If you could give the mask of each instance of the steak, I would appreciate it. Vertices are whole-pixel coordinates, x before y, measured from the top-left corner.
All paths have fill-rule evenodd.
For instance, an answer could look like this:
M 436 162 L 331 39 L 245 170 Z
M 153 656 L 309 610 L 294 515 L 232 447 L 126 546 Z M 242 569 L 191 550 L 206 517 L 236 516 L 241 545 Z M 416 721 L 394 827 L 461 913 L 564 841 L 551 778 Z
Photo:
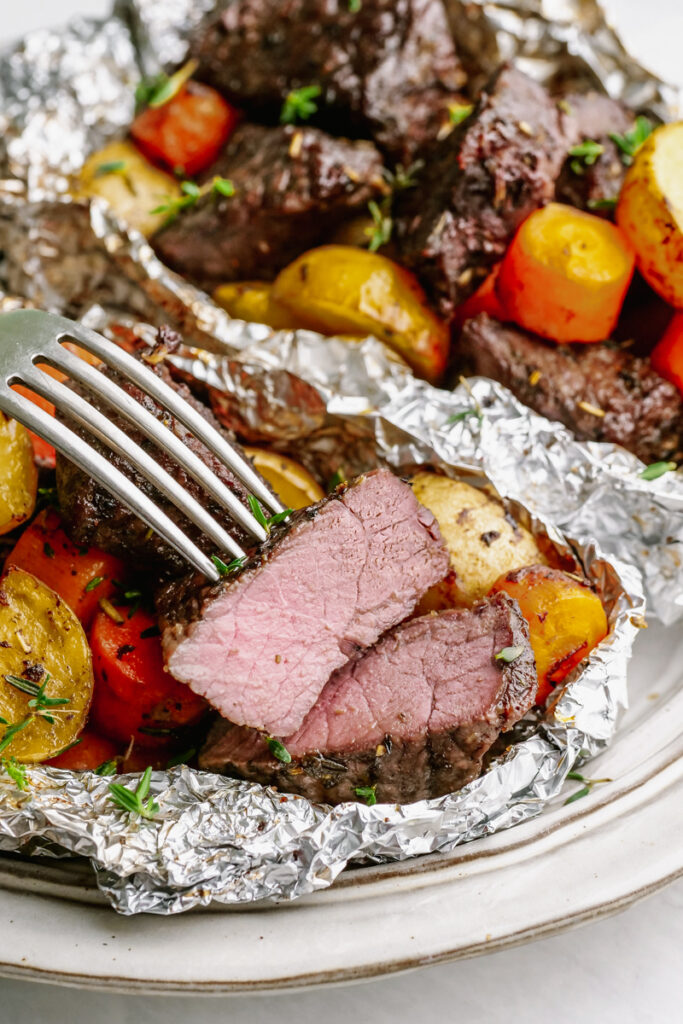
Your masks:
M 618 197 L 626 171 L 619 148 L 609 136 L 613 134 L 623 135 L 633 124 L 633 112 L 617 101 L 599 93 L 590 93 L 583 95 L 569 95 L 562 103 L 570 120 L 568 131 L 573 134 L 572 145 L 589 140 L 596 142 L 604 148 L 592 164 L 570 156 L 566 160 L 556 186 L 556 200 L 595 213 L 610 217 L 611 211 L 609 207 L 601 209 L 600 204 Z
M 344 132 L 374 138 L 382 149 L 405 163 L 413 159 L 427 141 L 434 139 L 448 118 L 448 102 L 457 101 L 466 77 L 455 52 L 442 0 L 364 0 L 357 11 L 351 10 L 349 0 L 235 0 L 224 10 L 209 17 L 196 38 L 192 53 L 200 62 L 198 76 L 259 119 L 276 120 L 289 91 L 316 84 L 321 89 L 316 120 L 336 134 Z
M 68 459 L 58 453 L 56 471 L 60 509 L 66 530 L 73 541 L 86 547 L 95 546 L 119 556 L 139 569 L 152 568 L 160 580 L 187 573 L 187 561 L 165 542 L 121 502 Z M 123 417 L 115 415 L 107 404 L 94 399 L 90 393 L 80 392 L 146 452 L 153 455 L 159 466 L 171 474 L 178 486 L 200 501 L 210 514 L 244 547 L 252 548 L 254 540 L 177 464 L 173 457 L 158 448 Z M 101 370 L 157 418 L 163 421 L 218 476 L 243 504 L 247 504 L 248 496 L 244 486 L 202 443 L 153 399 L 128 380 L 120 378 L 113 370 Z M 73 430 L 130 479 L 147 495 L 206 553 L 214 553 L 215 547 L 177 508 L 126 461 L 77 424 L 58 414 Z M 156 364 L 155 372 L 197 410 L 239 451 L 233 436 L 221 426 L 208 408 L 196 400 L 185 385 L 174 383 L 164 365 Z M 162 327 L 162 337 L 173 333 Z
M 475 290 L 492 265 L 501 259 L 518 226 L 530 213 L 554 198 L 556 179 L 565 160 L 573 130 L 569 120 L 543 87 L 513 67 L 504 64 L 482 93 L 473 113 L 434 149 L 414 189 L 399 194 L 395 208 L 395 236 L 397 261 L 414 271 L 443 316 L 450 318 L 456 306 Z
M 529 642 L 527 625 L 516 602 L 502 594 L 468 609 L 450 610 L 421 617 L 398 626 L 360 659 L 346 665 L 333 675 L 299 730 L 282 741 L 293 760 L 289 765 L 274 759 L 261 735 L 220 720 L 213 726 L 199 758 L 201 768 L 235 774 L 329 803 L 358 799 L 360 787 L 374 787 L 379 802 L 407 802 L 433 797 L 456 790 L 480 774 L 484 756 L 502 730 L 510 729 L 533 704 L 537 685 L 534 657 Z M 494 657 L 505 647 L 519 647 L 520 653 L 510 664 Z
M 520 401 L 545 417 L 562 422 L 581 440 L 605 441 L 623 445 L 646 463 L 679 456 L 683 431 L 683 404 L 677 388 L 654 372 L 647 358 L 639 358 L 613 344 L 558 345 L 545 342 L 512 325 L 503 325 L 482 314 L 464 325 L 459 345 L 459 355 L 469 371 L 494 379 L 509 388 Z
M 287 735 L 299 727 L 332 673 L 410 613 L 424 592 L 447 573 L 449 560 L 434 516 L 416 501 L 410 486 L 384 468 L 366 475 L 313 506 L 292 516 L 290 524 L 281 528 L 239 574 L 198 592 L 190 580 L 181 588 L 170 586 L 157 602 L 162 618 L 162 639 L 168 669 L 175 678 L 187 684 L 233 722 L 261 729 L 273 735 Z
M 372 143 L 336 139 L 314 127 L 267 127 L 245 124 L 236 130 L 220 157 L 203 176 L 206 182 L 218 175 L 233 182 L 235 195 L 227 197 L 209 189 L 197 202 L 157 231 L 150 242 L 163 262 L 208 290 L 222 282 L 253 279 L 266 280 L 274 278 L 279 270 L 304 251 L 322 241 L 343 220 L 388 190 L 382 175 L 382 158 Z

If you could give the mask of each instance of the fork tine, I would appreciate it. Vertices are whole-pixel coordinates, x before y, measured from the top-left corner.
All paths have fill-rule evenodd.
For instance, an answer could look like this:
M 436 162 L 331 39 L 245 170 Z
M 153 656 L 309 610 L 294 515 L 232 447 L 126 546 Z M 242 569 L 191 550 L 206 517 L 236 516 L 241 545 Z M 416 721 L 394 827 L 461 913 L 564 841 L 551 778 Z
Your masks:
M 37 369 L 21 373 L 22 382 L 81 424 L 101 441 L 135 466 L 144 477 L 151 482 L 219 547 L 220 551 L 228 551 L 236 558 L 242 558 L 245 553 L 235 541 L 191 495 L 177 484 L 171 475 L 166 471 L 138 445 L 90 404 L 63 384 Z
M 236 496 L 197 455 L 160 421 L 120 387 L 94 368 L 61 346 L 57 341 L 48 346 L 43 346 L 43 356 L 74 379 L 83 384 L 105 400 L 139 430 L 169 452 L 180 466 L 184 469 L 220 504 L 228 510 L 233 518 L 256 539 L 262 542 L 268 537 L 266 531 Z
M 90 329 L 60 316 L 51 315 L 60 335 L 73 338 L 109 365 L 131 379 L 166 408 L 217 456 L 265 506 L 275 513 L 283 512 L 284 508 L 265 485 L 249 464 L 236 453 L 220 434 L 196 410 L 177 395 L 172 388 L 153 373 L 150 369 L 114 344 Z
M 126 477 L 67 427 L 24 397 L 11 390 L 0 389 L 0 409 L 42 437 L 125 504 L 151 528 L 176 549 L 197 569 L 215 583 L 221 578 L 215 565 L 178 527 L 168 516 L 164 513 Z

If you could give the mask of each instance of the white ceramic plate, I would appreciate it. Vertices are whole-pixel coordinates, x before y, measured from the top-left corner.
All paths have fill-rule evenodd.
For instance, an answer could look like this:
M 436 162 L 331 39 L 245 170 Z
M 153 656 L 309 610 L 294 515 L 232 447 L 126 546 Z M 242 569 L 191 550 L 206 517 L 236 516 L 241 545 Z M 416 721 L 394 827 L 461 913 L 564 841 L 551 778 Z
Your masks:
M 631 705 L 610 750 L 586 769 L 586 774 L 614 779 L 571 805 L 558 804 L 536 819 L 499 835 L 464 846 L 450 855 L 430 856 L 402 864 L 346 872 L 331 889 L 293 903 L 236 910 L 221 908 L 173 917 L 118 918 L 97 893 L 87 866 L 0 858 L 0 974 L 66 984 L 152 993 L 253 991 L 351 981 L 486 952 L 570 927 L 625 907 L 683 873 L 683 630 L 652 627 L 639 638 L 630 674 Z

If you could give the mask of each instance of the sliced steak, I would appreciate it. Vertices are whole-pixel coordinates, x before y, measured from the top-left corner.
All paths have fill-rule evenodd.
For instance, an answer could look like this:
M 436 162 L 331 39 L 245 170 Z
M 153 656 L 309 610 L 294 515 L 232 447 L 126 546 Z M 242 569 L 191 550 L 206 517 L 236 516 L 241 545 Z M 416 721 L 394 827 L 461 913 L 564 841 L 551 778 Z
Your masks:
M 84 546 L 94 546 L 118 555 L 138 569 L 152 568 L 160 580 L 184 574 L 188 568 L 187 562 L 122 503 L 69 460 L 57 454 L 57 486 L 61 513 L 67 531 L 74 542 Z M 84 393 L 87 399 L 155 459 L 160 466 L 171 474 L 178 486 L 200 501 L 210 514 L 225 527 L 242 546 L 251 547 L 254 542 L 232 519 L 224 509 L 206 495 L 202 488 L 179 467 L 173 458 L 159 449 L 124 418 L 113 414 L 109 406 Z M 247 492 L 239 480 L 200 442 L 148 395 L 110 370 L 101 370 L 148 411 L 161 420 L 232 490 L 243 504 L 247 504 Z M 68 425 L 151 498 L 201 549 L 210 554 L 215 546 L 195 527 L 154 487 L 125 460 L 67 418 Z M 208 408 L 196 400 L 185 386 L 172 381 L 166 368 L 160 364 L 155 367 L 156 372 L 196 409 L 239 450 L 233 437 L 218 422 Z
M 474 111 L 454 132 L 437 145 L 418 180 L 417 187 L 398 195 L 395 211 L 395 242 L 398 262 L 415 272 L 443 316 L 450 317 L 455 307 L 472 293 L 490 268 L 503 255 L 519 224 L 532 212 L 554 197 L 555 181 L 564 162 L 570 141 L 565 123 L 568 119 L 544 88 L 511 66 L 504 65 L 482 93 Z
M 556 198 L 560 201 L 594 213 L 610 217 L 611 211 L 609 207 L 601 207 L 600 204 L 617 198 L 621 188 L 626 170 L 618 147 L 610 137 L 613 133 L 622 135 L 632 127 L 634 117 L 633 112 L 617 101 L 599 93 L 590 93 L 582 95 L 570 95 L 559 102 L 567 113 L 569 121 L 568 129 L 573 135 L 572 145 L 590 140 L 603 146 L 603 151 L 592 164 L 570 156 L 566 160 L 556 185 Z
M 348 0 L 234 0 L 223 12 L 212 14 L 197 36 L 192 54 L 200 60 L 199 76 L 223 92 L 227 97 L 259 118 L 276 120 L 289 91 L 316 84 L 321 90 L 316 121 L 336 133 L 345 132 L 373 137 L 381 148 L 404 162 L 410 161 L 428 140 L 434 139 L 448 118 L 448 102 L 456 100 L 466 78 L 455 53 L 442 0 L 365 0 L 353 11 Z
M 162 637 L 168 669 L 175 678 L 186 683 L 233 722 L 285 736 L 299 727 L 332 673 L 354 655 L 375 643 L 379 636 L 408 615 L 429 586 L 446 576 L 449 560 L 433 514 L 418 503 L 410 487 L 388 470 L 377 470 L 294 517 L 237 576 L 202 591 L 172 587 L 159 598 L 163 629 Z
M 362 658 L 343 667 L 330 680 L 299 730 L 283 741 L 293 761 L 287 766 L 274 758 L 260 734 L 220 721 L 214 725 L 199 758 L 201 767 L 275 785 L 319 801 L 335 803 L 358 798 L 357 788 L 374 787 L 379 802 L 406 802 L 437 796 L 456 790 L 480 774 L 483 757 L 502 730 L 510 729 L 531 707 L 538 686 L 527 626 L 515 602 L 501 594 L 470 609 L 451 610 L 414 619 L 397 627 Z M 509 663 L 494 658 L 505 647 L 519 647 L 520 655 Z
M 492 378 L 509 388 L 523 403 L 551 420 L 559 420 L 572 430 L 579 439 L 612 442 L 622 445 L 647 463 L 668 459 L 680 452 L 683 433 L 683 404 L 677 388 L 654 372 L 647 359 L 636 357 L 618 346 L 605 344 L 561 345 L 546 343 L 514 326 L 503 325 L 483 314 L 465 323 L 459 345 L 459 355 L 471 372 Z
M 341 221 L 386 191 L 380 154 L 371 143 L 333 138 L 315 127 L 267 127 L 245 124 L 237 129 L 223 153 L 204 176 L 209 181 L 216 175 L 232 180 L 236 194 L 228 197 L 210 191 L 155 234 L 150 243 L 165 263 L 208 290 L 223 281 L 273 278 L 279 270 L 302 252 L 326 238 Z

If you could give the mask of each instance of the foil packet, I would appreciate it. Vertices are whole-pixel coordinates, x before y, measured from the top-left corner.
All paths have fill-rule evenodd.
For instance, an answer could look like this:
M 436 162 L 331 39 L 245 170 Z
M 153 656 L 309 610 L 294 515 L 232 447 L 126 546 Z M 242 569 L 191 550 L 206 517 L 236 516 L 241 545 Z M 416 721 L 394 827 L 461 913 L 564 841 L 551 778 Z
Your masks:
M 101 201 L 76 202 L 69 193 L 71 179 L 91 151 L 125 131 L 133 116 L 134 88 L 141 75 L 184 59 L 187 35 L 214 0 L 122 0 L 106 21 L 76 20 L 63 29 L 36 32 L 11 48 L 0 65 L 0 228 L 6 289 L 39 306 L 82 317 L 94 328 L 111 332 L 114 324 L 172 323 L 189 345 L 173 356 L 175 368 L 204 388 L 219 416 L 250 440 L 270 442 L 301 459 L 322 480 L 340 468 L 349 475 L 382 462 L 400 469 L 426 463 L 480 486 L 492 485 L 524 524 L 545 537 L 591 579 L 608 609 L 610 632 L 542 718 L 534 718 L 486 773 L 456 794 L 404 806 L 346 804 L 330 808 L 265 788 L 181 767 L 153 774 L 152 791 L 161 808 L 151 824 L 123 812 L 110 800 L 107 778 L 29 766 L 25 792 L 0 772 L 0 850 L 88 857 L 111 904 L 121 913 L 174 913 L 216 901 L 227 904 L 288 900 L 330 885 L 347 864 L 403 859 L 454 847 L 536 816 L 558 795 L 569 771 L 610 743 L 626 698 L 626 666 L 634 638 L 644 619 L 643 584 L 653 611 L 667 624 L 683 615 L 683 573 L 678 552 L 683 539 L 683 484 L 676 473 L 651 482 L 641 479 L 642 463 L 616 446 L 576 443 L 569 431 L 530 412 L 500 386 L 484 379 L 470 379 L 449 393 L 420 382 L 374 338 L 353 345 L 307 332 L 280 332 L 230 319 L 203 294 L 162 265 L 142 237 L 117 220 Z M 468 46 L 491 62 L 514 56 L 535 77 L 588 82 L 665 118 L 674 92 L 628 57 L 593 0 L 519 0 L 502 3 L 450 1 L 450 13 Z

